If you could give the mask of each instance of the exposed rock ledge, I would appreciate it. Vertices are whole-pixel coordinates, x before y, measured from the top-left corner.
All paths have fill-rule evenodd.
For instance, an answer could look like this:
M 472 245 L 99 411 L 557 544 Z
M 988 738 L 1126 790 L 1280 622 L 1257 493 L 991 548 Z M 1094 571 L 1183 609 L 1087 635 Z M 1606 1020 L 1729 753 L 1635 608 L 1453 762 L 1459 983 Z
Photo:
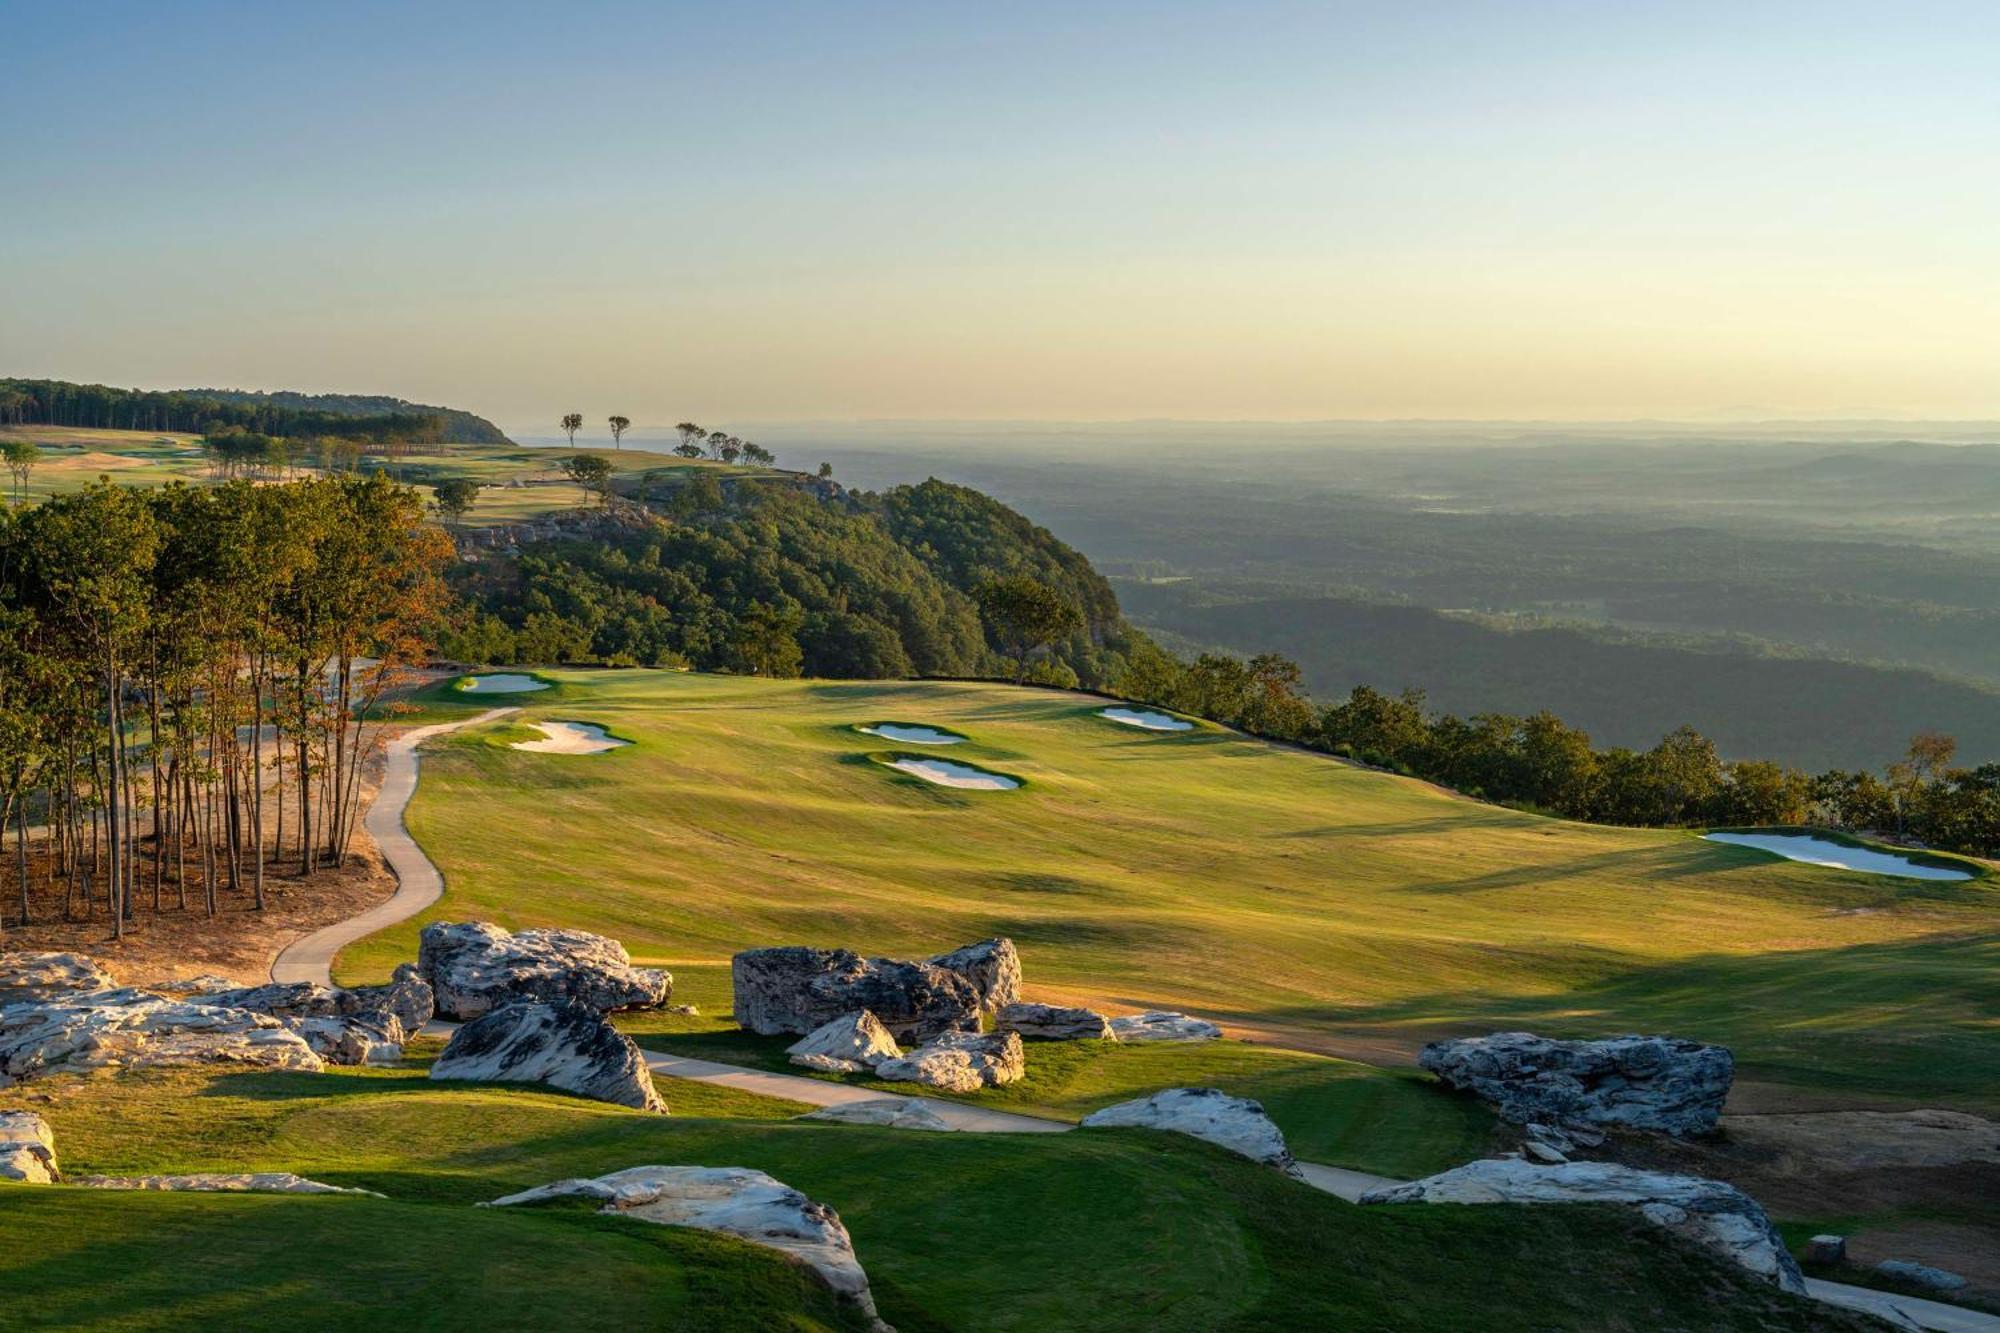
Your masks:
M 1603 1162 L 1573 1162 L 1548 1167 L 1516 1158 L 1480 1160 L 1416 1182 L 1373 1190 L 1362 1197 L 1361 1203 L 1550 1204 L 1604 1203 L 1634 1207 L 1650 1223 L 1681 1236 L 1786 1291 L 1806 1294 L 1802 1273 L 1760 1205 L 1734 1186 L 1698 1177 L 1650 1172 Z
M 798 1119 L 938 1132 L 952 1132 L 954 1128 L 920 1098 L 883 1098 L 836 1104 L 802 1115 Z
M 503 1006 L 457 1029 L 431 1069 L 431 1079 L 539 1083 L 609 1103 L 665 1114 L 668 1108 L 656 1091 L 644 1059 L 632 1040 L 611 1026 L 598 1011 L 581 1004 L 564 1002 L 550 1004 L 523 1002 Z
M 998 1032 L 990 1034 L 945 1033 L 901 1058 L 881 1060 L 875 1067 L 875 1075 L 883 1080 L 917 1083 L 947 1091 L 967 1093 L 1018 1082 L 1025 1074 L 1024 1049 L 1018 1033 Z
M 882 1329 L 865 1273 L 856 1257 L 850 1238 L 836 1211 L 761 1172 L 745 1168 L 653 1165 L 636 1167 L 591 1179 L 568 1179 L 500 1198 L 479 1206 L 512 1206 L 577 1196 L 604 1201 L 603 1211 L 658 1224 L 722 1232 L 775 1250 L 808 1268 L 836 1294 L 854 1303 Z
M 1232 1097 L 1214 1089 L 1175 1088 L 1101 1109 L 1081 1121 L 1083 1128 L 1137 1127 L 1169 1131 L 1196 1137 L 1297 1178 L 1304 1178 L 1279 1129 L 1269 1118 L 1258 1101 Z
M 130 988 L 105 991 L 69 992 L 44 1001 L 12 1004 L 0 1009 L 0 1087 L 45 1075 L 105 1068 L 222 1062 L 293 1071 L 322 1072 L 324 1059 L 280 1018 L 245 1010 L 221 1008 L 191 1001 L 164 999 Z
M 286 1172 L 260 1172 L 256 1173 L 210 1173 L 129 1177 L 87 1176 L 69 1182 L 80 1187 L 114 1190 L 147 1191 L 241 1192 L 301 1194 L 340 1194 L 385 1197 L 373 1191 L 329 1185 Z
M 60 1178 L 52 1129 L 40 1115 L 24 1111 L 0 1111 L 0 1179 L 40 1184 L 56 1183 Z
M 1419 1063 L 1449 1086 L 1472 1092 L 1495 1105 L 1503 1117 L 1517 1122 L 1577 1123 L 1660 1131 L 1679 1136 L 1712 1132 L 1733 1082 L 1733 1058 L 1727 1048 L 1663 1036 L 1624 1036 L 1594 1041 L 1560 1041 L 1521 1031 L 1430 1043 L 1420 1052 Z
M 534 929 L 513 933 L 489 922 L 450 923 L 434 922 L 421 931 L 417 973 L 432 987 L 437 1016 L 465 1022 L 513 1001 L 573 1001 L 600 1012 L 662 1006 L 671 998 L 672 977 L 663 970 L 632 967 L 629 955 L 618 941 L 579 930 Z

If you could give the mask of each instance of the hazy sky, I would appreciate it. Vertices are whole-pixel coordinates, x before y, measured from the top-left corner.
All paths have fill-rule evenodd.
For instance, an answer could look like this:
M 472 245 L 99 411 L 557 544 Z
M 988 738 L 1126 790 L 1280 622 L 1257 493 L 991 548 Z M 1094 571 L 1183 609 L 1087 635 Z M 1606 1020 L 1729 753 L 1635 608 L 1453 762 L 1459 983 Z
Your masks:
M 0 0 L 7 74 L 0 86 L 0 372 L 129 383 L 391 392 L 533 426 L 569 409 L 654 423 L 807 417 L 1213 418 L 1698 416 L 1707 414 L 2000 416 L 2000 5 L 1982 3 L 1001 4 L 47 4 Z

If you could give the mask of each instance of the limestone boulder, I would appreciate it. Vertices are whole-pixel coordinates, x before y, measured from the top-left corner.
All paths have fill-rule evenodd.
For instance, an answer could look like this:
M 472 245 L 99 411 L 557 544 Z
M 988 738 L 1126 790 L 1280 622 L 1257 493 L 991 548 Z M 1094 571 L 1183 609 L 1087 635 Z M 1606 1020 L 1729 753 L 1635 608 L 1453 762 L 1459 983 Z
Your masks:
M 1177 1088 L 1106 1107 L 1082 1119 L 1083 1128 L 1137 1127 L 1180 1133 L 1198 1138 L 1299 1179 L 1302 1173 L 1287 1146 L 1283 1134 L 1257 1101 L 1230 1096 L 1218 1090 L 1205 1088 Z
M 210 972 L 189 977 L 172 979 L 154 983 L 148 988 L 162 995 L 191 997 L 215 992 L 239 989 L 239 982 Z
M 732 958 L 735 1018 L 740 1027 L 763 1035 L 808 1034 L 845 1015 L 866 1009 L 897 1039 L 923 1041 L 944 1032 L 977 1030 L 980 1011 L 980 995 L 964 977 L 930 963 L 877 958 L 866 959 L 846 949 L 827 950 L 794 946 L 743 951 Z
M 384 1197 L 374 1191 L 329 1185 L 287 1172 L 258 1172 L 254 1173 L 210 1173 L 116 1177 L 97 1175 L 82 1177 L 69 1183 L 86 1188 L 135 1191 L 244 1192 L 299 1194 L 344 1194 Z
M 1785 1291 L 1802 1294 L 1807 1290 L 1801 1272 L 1760 1204 L 1730 1184 L 1698 1177 L 1652 1172 L 1605 1162 L 1574 1162 L 1547 1166 L 1520 1159 L 1487 1159 L 1420 1180 L 1363 1194 L 1362 1204 L 1415 1203 L 1472 1204 L 1608 1204 L 1634 1209 L 1648 1222 L 1692 1242 Z
M 1004 1006 L 997 1012 L 995 1025 L 998 1030 L 1016 1032 L 1026 1039 L 1047 1040 L 1118 1040 L 1110 1021 L 1105 1015 L 1086 1008 L 1015 1002 Z
M 401 1027 L 391 1014 L 364 1016 L 346 1016 L 340 1015 L 282 1019 L 327 1063 L 340 1066 L 387 1066 L 397 1064 L 402 1057 Z M 377 1020 L 386 1017 L 388 1026 Z
M 60 1179 L 53 1132 L 41 1115 L 25 1111 L 0 1110 L 0 1179 L 41 1184 L 55 1183 Z
M 513 933 L 487 922 L 436 923 L 422 929 L 416 972 L 431 988 L 436 1017 L 465 1022 L 512 1002 L 573 1002 L 601 1012 L 662 1006 L 671 996 L 672 978 L 666 971 L 632 967 L 629 955 L 617 941 L 587 932 L 562 929 L 534 929 Z
M 116 979 L 92 959 L 79 954 L 51 952 L 0 952 L 0 1006 L 52 998 L 67 993 L 109 990 L 119 987 Z
M 494 1200 L 486 1206 L 516 1206 L 577 1197 L 602 1201 L 603 1212 L 657 1224 L 720 1232 L 775 1250 L 809 1270 L 835 1294 L 853 1303 L 869 1319 L 878 1319 L 867 1277 L 855 1254 L 851 1239 L 836 1211 L 760 1171 L 743 1167 L 639 1166 L 593 1179 L 568 1179 Z
M 430 1071 L 431 1079 L 538 1083 L 602 1101 L 651 1112 L 667 1113 L 638 1047 L 592 1007 L 574 1002 L 517 1002 L 489 1012 L 457 1029 Z
M 400 1041 L 407 1041 L 432 1021 L 435 1013 L 435 998 L 433 990 L 414 963 L 404 963 L 397 967 L 389 984 L 352 988 L 339 993 L 337 1001 L 340 1013 L 352 1016 L 387 1014 L 394 1017 L 401 1030 Z
M 1733 1080 L 1733 1058 L 1727 1048 L 1663 1036 L 1626 1036 L 1594 1041 L 1555 1040 L 1520 1031 L 1430 1043 L 1421 1051 L 1418 1062 L 1448 1086 L 1468 1091 L 1495 1105 L 1503 1117 L 1512 1121 L 1613 1126 L 1686 1136 L 1713 1131 Z
M 792 1063 L 816 1069 L 852 1073 L 872 1070 L 883 1060 L 901 1057 L 902 1052 L 894 1038 L 870 1011 L 861 1010 L 826 1023 L 786 1049 Z
M 0 1007 L 0 1087 L 56 1073 L 115 1067 L 218 1063 L 307 1072 L 323 1071 L 325 1061 L 283 1019 L 266 1014 L 186 1000 L 166 999 L 127 987 L 114 990 L 66 993 L 55 999 Z
M 196 1003 L 273 1015 L 298 1034 L 328 1063 L 345 1066 L 394 1064 L 400 1059 L 406 1035 L 402 1019 L 385 1003 L 373 1003 L 361 992 L 331 988 L 308 982 L 276 983 L 208 992 L 192 997 Z
M 1181 1041 L 1201 1041 L 1217 1039 L 1222 1035 L 1221 1029 L 1213 1023 L 1173 1011 L 1148 1011 L 1141 1014 L 1117 1017 L 1109 1021 L 1115 1039 L 1127 1042 Z
M 978 995 L 982 1011 L 991 1013 L 1020 1000 L 1022 969 L 1020 957 L 1011 938 L 995 937 L 929 958 L 929 962 L 959 976 L 968 982 Z
M 953 1132 L 953 1126 L 920 1098 L 885 1097 L 828 1106 L 799 1117 L 805 1120 L 867 1125 L 935 1132 Z
M 1875 1265 L 1875 1271 L 1880 1277 L 1936 1295 L 1949 1295 L 1966 1287 L 1969 1280 L 1958 1274 L 1913 1261 L 1889 1259 Z
M 876 1076 L 884 1080 L 916 1083 L 946 1091 L 966 1093 L 1017 1082 L 1025 1075 L 1025 1054 L 1019 1034 L 1010 1031 L 987 1034 L 947 1032 L 900 1058 L 883 1060 L 874 1067 Z

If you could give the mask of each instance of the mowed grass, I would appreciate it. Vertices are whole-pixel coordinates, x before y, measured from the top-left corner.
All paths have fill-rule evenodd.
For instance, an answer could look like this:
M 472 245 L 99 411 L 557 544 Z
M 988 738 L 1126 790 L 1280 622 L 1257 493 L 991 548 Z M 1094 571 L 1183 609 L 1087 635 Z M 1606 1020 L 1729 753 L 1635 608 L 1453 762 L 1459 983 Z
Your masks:
M 839 1328 L 840 1312 L 791 1271 L 746 1244 L 558 1209 L 498 1213 L 469 1205 L 551 1180 L 658 1162 L 755 1167 L 838 1209 L 886 1319 L 905 1333 L 1207 1332 L 1331 1328 L 1819 1329 L 1851 1326 L 1671 1243 L 1622 1210 L 1356 1207 L 1192 1139 L 1131 1129 L 1046 1135 L 929 1134 L 771 1118 L 771 1103 L 721 1093 L 702 1116 L 656 1117 L 535 1090 L 430 1083 L 417 1060 L 406 1068 L 297 1074 L 162 1069 L 60 1084 L 48 1115 L 69 1174 L 274 1169 L 381 1191 L 388 1199 L 98 1195 L 64 1188 L 0 1185 L 0 1273 L 8 1311 L 45 1326 L 143 1328 L 296 1327 L 793 1329 Z M 663 1091 L 678 1108 L 685 1086 L 668 1080 Z
M 1110 1006 L 1183 1008 L 1284 1044 L 1331 1050 L 1410 1049 L 1427 1036 L 1519 1026 L 1578 1036 L 1658 1030 L 1731 1045 L 1747 1077 L 1978 1109 L 2000 1106 L 1999 922 L 1990 878 L 1957 884 L 1891 879 L 1804 865 L 1670 831 L 1615 829 L 1550 820 L 1462 799 L 1426 785 L 1211 728 L 1171 736 L 1139 733 L 1102 720 L 1087 696 L 986 684 L 794 682 L 640 670 L 548 673 L 561 691 L 510 697 L 526 714 L 596 720 L 638 744 L 587 758 L 515 752 L 471 729 L 433 743 L 408 821 L 447 875 L 447 896 L 423 918 L 363 942 L 340 959 L 344 978 L 376 979 L 413 954 L 422 919 L 491 918 L 513 927 L 553 923 L 603 931 L 665 965 L 720 968 L 740 948 L 796 942 L 908 957 L 1003 933 L 1021 946 L 1030 997 Z M 879 742 L 852 729 L 883 718 L 943 726 L 973 738 L 941 753 L 1029 779 L 1015 792 L 953 792 L 869 761 Z

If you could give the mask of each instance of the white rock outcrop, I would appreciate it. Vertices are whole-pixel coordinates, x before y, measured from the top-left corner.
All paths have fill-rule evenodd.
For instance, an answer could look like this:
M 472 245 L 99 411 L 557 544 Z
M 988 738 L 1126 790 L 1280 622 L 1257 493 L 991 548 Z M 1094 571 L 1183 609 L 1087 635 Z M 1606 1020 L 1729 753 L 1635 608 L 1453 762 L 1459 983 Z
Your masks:
M 867 1009 L 897 1039 L 922 1041 L 946 1031 L 976 1031 L 982 1004 L 978 990 L 961 975 L 931 963 L 863 957 L 849 950 L 788 946 L 741 951 L 732 957 L 733 1009 L 738 1026 L 762 1035 L 807 1034 L 847 1014 Z
M 921 1099 L 886 1097 L 833 1105 L 802 1115 L 798 1119 L 951 1133 L 955 1128 Z
M 1103 1014 L 1087 1008 L 1016 1002 L 1000 1007 L 994 1024 L 998 1030 L 1018 1032 L 1023 1038 L 1043 1040 L 1118 1040 L 1110 1020 Z
M 1154 1011 L 1112 1018 L 1109 1024 L 1116 1039 L 1127 1042 L 1166 1041 L 1199 1041 L 1216 1039 L 1222 1036 L 1222 1030 L 1213 1023 L 1173 1011 Z
M 434 923 L 422 929 L 416 973 L 431 987 L 437 1017 L 465 1022 L 506 1004 L 520 1001 L 577 1003 L 599 1012 L 663 1006 L 671 996 L 672 976 L 660 969 L 635 968 L 620 942 L 587 932 L 561 929 L 534 929 L 513 933 L 488 922 Z
M 764 1173 L 746 1168 L 654 1165 L 636 1167 L 591 1179 L 568 1179 L 494 1200 L 484 1206 L 513 1206 L 577 1197 L 604 1201 L 602 1211 L 661 1225 L 687 1227 L 724 1233 L 776 1250 L 812 1271 L 827 1287 L 875 1320 L 877 1314 L 867 1278 L 837 1212 Z
M 60 1179 L 53 1132 L 41 1115 L 26 1111 L 0 1110 L 0 1179 L 41 1184 L 55 1183 Z
M 930 958 L 928 962 L 960 976 L 970 984 L 978 996 L 982 1011 L 990 1013 L 1019 1001 L 1022 981 L 1022 965 L 1017 949 L 1010 938 L 992 937 Z
M 1137 1127 L 1180 1133 L 1198 1138 L 1299 1179 L 1302 1173 L 1287 1146 L 1281 1130 L 1269 1118 L 1260 1103 L 1207 1088 L 1177 1088 L 1106 1107 L 1082 1119 L 1083 1128 Z
M 332 988 L 309 982 L 274 983 L 204 992 L 189 997 L 193 1003 L 272 1015 L 298 1034 L 328 1063 L 347 1066 L 395 1064 L 400 1058 L 407 1031 L 396 1010 L 369 993 Z
M 545 1003 L 519 1002 L 492 1011 L 458 1028 L 430 1070 L 431 1079 L 538 1083 L 606 1102 L 664 1114 L 668 1108 L 657 1092 L 639 1048 L 592 1007 L 572 1002 Z
M 232 1063 L 272 1069 L 321 1072 L 326 1062 L 280 1018 L 247 1010 L 218 1007 L 192 1000 L 165 999 L 129 988 L 105 991 L 69 992 L 48 1000 L 0 1006 L 0 1087 L 51 1074 L 104 1068 L 207 1063 Z
M 1651 1224 L 1677 1234 L 1790 1293 L 1805 1294 L 1803 1275 L 1762 1208 L 1748 1195 L 1728 1184 L 1704 1178 L 1646 1171 L 1605 1162 L 1573 1162 L 1549 1166 L 1511 1158 L 1480 1160 L 1418 1181 L 1374 1190 L 1362 1196 L 1362 1204 L 1415 1203 L 1472 1204 L 1609 1204 L 1634 1208 Z
M 946 1091 L 966 1093 L 1017 1082 L 1025 1075 L 1025 1054 L 1019 1034 L 1011 1032 L 984 1034 L 946 1032 L 900 1058 L 883 1060 L 875 1066 L 875 1075 L 883 1080 L 917 1083 Z
M 255 1173 L 209 1173 L 116 1177 L 96 1175 L 79 1178 L 69 1183 L 86 1188 L 137 1191 L 248 1192 L 299 1194 L 341 1194 L 385 1197 L 373 1191 L 329 1185 L 286 1172 L 259 1172 Z
M 92 959 L 70 952 L 0 952 L 0 1006 L 36 1001 L 71 992 L 108 990 L 118 988 L 117 980 Z
M 813 1031 L 786 1049 L 791 1063 L 815 1069 L 851 1073 L 873 1070 L 882 1060 L 898 1058 L 903 1054 L 894 1038 L 870 1011 L 862 1010 L 836 1019 Z
M 1419 1063 L 1448 1086 L 1470 1092 L 1493 1104 L 1504 1118 L 1518 1122 L 1573 1123 L 1659 1131 L 1679 1136 L 1713 1131 L 1733 1081 L 1733 1058 L 1727 1048 L 1671 1037 L 1631 1035 L 1592 1041 L 1556 1040 L 1520 1031 L 1429 1043 L 1420 1053 Z

